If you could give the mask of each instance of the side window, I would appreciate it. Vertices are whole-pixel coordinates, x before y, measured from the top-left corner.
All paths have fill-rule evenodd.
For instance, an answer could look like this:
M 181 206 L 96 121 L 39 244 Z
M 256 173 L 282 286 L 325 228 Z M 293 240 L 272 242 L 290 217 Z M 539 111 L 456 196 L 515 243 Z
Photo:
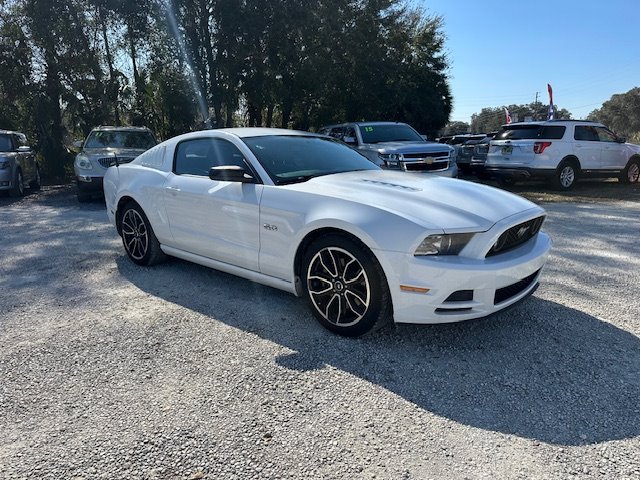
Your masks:
M 335 138 L 342 139 L 342 138 L 344 134 L 344 127 L 336 127 L 332 128 L 330 133 L 329 134 L 330 136 Z
M 233 165 L 247 168 L 244 158 L 242 154 L 235 145 L 226 140 L 215 138 L 203 138 L 184 141 L 179 144 L 176 150 L 174 165 L 174 173 L 178 175 L 195 175 L 208 177 L 210 169 L 214 167 L 226 165 Z
M 604 142 L 606 142 L 615 143 L 617 138 L 615 134 L 605 128 L 601 127 L 595 127 L 595 130 L 597 134 L 599 141 Z
M 598 135 L 594 127 L 590 126 L 582 126 L 578 125 L 575 127 L 574 138 L 575 140 L 584 141 L 599 141 Z

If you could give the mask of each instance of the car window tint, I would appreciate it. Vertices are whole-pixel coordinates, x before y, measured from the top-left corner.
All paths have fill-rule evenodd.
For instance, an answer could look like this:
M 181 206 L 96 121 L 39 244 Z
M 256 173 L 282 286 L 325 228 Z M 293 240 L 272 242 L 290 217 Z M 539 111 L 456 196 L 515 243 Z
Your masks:
M 84 148 L 122 148 L 147 149 L 157 144 L 150 132 L 140 131 L 133 131 L 101 130 L 92 132 L 87 139 Z
M 504 127 L 502 131 L 497 134 L 494 138 L 495 140 L 547 139 L 551 140 L 558 139 L 562 139 L 564 135 L 566 128 L 565 126 L 551 125 L 537 125 L 517 125 Z
M 403 124 L 373 124 L 371 125 L 359 125 L 359 129 L 361 134 L 363 143 L 371 144 L 398 141 L 415 141 L 422 142 L 425 140 L 414 130 L 409 125 Z
M 574 139 L 580 141 L 599 141 L 598 134 L 593 126 L 583 125 L 577 125 L 575 128 Z
M 342 172 L 361 170 L 378 170 L 378 167 L 361 154 L 340 142 L 326 137 L 277 135 L 242 138 L 276 184 L 281 184 L 304 180 L 312 177 Z
M 242 154 L 237 147 L 228 141 L 216 138 L 203 138 L 184 141 L 179 144 L 176 150 L 174 166 L 174 172 L 179 175 L 185 174 L 203 176 L 209 177 L 209 172 L 212 167 L 233 165 L 247 168 L 244 158 Z
M 3 134 L 5 135 L 0 135 L 0 151 L 4 152 L 8 152 L 13 150 L 12 140 L 10 135 Z
M 605 128 L 601 127 L 595 127 L 595 130 L 598 137 L 599 141 L 604 142 L 616 143 L 617 137 L 613 133 Z

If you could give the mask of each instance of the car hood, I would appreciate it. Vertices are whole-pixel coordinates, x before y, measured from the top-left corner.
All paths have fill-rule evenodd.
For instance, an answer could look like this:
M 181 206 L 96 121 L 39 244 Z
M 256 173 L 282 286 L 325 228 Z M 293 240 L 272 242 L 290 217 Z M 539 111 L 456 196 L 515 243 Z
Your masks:
M 452 149 L 447 145 L 431 142 L 387 142 L 385 143 L 367 144 L 362 147 L 364 149 L 374 151 L 385 154 L 402 153 L 413 153 L 436 152 L 450 151 Z
M 479 232 L 489 230 L 496 222 L 531 209 L 543 210 L 533 203 L 521 197 L 496 188 L 461 180 L 415 174 L 373 170 L 341 173 L 314 178 L 306 182 L 285 187 L 314 194 L 337 198 L 370 206 L 404 217 L 428 229 L 442 229 L 445 233 L 468 232 Z
M 117 155 L 117 156 L 130 157 L 136 157 L 147 150 L 143 149 L 125 148 L 118 148 L 108 147 L 106 148 L 91 148 L 83 149 L 82 152 L 84 154 L 91 157 L 105 157 Z

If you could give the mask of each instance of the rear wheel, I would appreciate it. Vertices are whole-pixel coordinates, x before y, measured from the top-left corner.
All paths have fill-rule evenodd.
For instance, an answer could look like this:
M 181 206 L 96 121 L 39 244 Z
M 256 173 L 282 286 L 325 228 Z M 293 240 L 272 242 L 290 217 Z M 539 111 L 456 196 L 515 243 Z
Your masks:
M 310 246 L 305 254 L 303 268 L 305 294 L 315 316 L 324 327 L 338 334 L 351 337 L 362 335 L 381 326 L 391 318 L 392 309 L 391 300 L 386 278 L 378 262 L 373 255 L 365 246 L 354 240 L 338 234 L 329 234 L 318 239 Z
M 554 178 L 554 183 L 556 187 L 561 190 L 569 190 L 574 186 L 578 176 L 578 170 L 575 162 L 568 160 L 563 160 L 559 165 L 556 170 Z
M 638 183 L 640 180 L 640 160 L 634 159 L 629 162 L 625 168 L 620 174 L 619 181 L 623 183 Z
M 20 197 L 24 195 L 24 180 L 22 172 L 20 168 L 18 168 L 15 173 L 13 186 L 9 193 L 13 197 Z
M 135 263 L 139 265 L 148 266 L 154 265 L 164 260 L 166 256 L 162 251 L 158 240 L 155 235 L 148 219 L 139 205 L 134 202 L 129 202 L 123 209 L 120 222 L 120 229 L 124 247 L 130 259 Z

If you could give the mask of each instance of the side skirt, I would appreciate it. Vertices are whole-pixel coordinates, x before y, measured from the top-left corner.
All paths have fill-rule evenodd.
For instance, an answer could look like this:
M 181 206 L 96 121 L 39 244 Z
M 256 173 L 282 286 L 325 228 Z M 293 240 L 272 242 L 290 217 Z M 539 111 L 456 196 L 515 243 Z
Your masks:
M 164 245 L 161 246 L 162 251 L 168 255 L 230 274 L 247 279 L 254 282 L 291 293 L 298 297 L 294 283 L 273 277 L 222 262 Z

